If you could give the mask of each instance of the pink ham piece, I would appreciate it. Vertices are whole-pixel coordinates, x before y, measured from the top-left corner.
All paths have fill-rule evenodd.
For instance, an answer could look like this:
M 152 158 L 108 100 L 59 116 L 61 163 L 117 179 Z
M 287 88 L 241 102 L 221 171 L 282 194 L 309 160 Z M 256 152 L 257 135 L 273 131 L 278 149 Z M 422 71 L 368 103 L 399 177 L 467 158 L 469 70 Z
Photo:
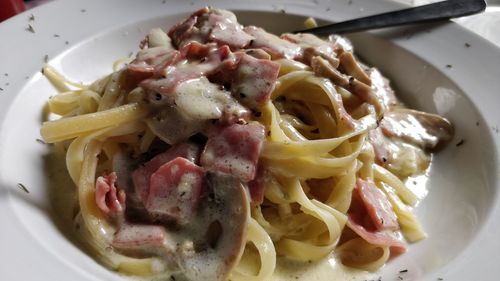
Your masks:
M 134 185 L 135 191 L 139 195 L 144 205 L 147 200 L 149 195 L 150 183 L 150 179 L 153 174 L 163 165 L 168 162 L 178 157 L 182 157 L 194 163 L 197 163 L 200 153 L 200 148 L 195 144 L 186 142 L 173 146 L 166 151 L 156 156 L 137 169 L 132 173 L 132 177 Z
M 208 19 L 205 24 L 205 28 L 211 28 L 211 32 L 208 38 L 210 41 L 215 42 L 220 46 L 225 45 L 229 46 L 233 50 L 240 49 L 248 45 L 253 38 L 253 37 L 248 34 L 244 32 L 242 27 L 237 21 L 236 16 L 232 13 L 228 11 L 222 10 L 214 10 L 212 9 L 209 15 Z
M 377 230 L 389 229 L 390 230 L 395 230 L 399 229 L 399 225 L 397 221 L 397 217 L 392 208 L 391 204 L 388 199 L 386 195 L 379 189 L 376 186 L 373 182 L 360 179 L 358 179 L 356 187 L 354 190 L 362 201 L 367 212 L 372 222 Z
M 158 248 L 164 247 L 167 236 L 166 230 L 163 226 L 151 225 L 123 224 L 117 232 L 115 233 L 111 244 L 116 249 L 124 251 L 136 251 L 143 250 L 149 252 L 154 252 Z
M 278 76 L 280 67 L 278 63 L 269 60 L 257 59 L 249 55 L 244 54 L 241 59 L 235 74 L 235 79 L 232 85 L 232 92 L 242 103 L 253 109 L 258 109 L 268 102 L 270 97 L 270 94 L 273 89 Z
M 177 46 L 181 47 L 194 41 L 202 43 L 210 42 L 214 42 L 221 46 L 226 45 L 233 49 L 239 49 L 247 46 L 253 37 L 243 31 L 242 26 L 238 23 L 235 15 L 228 11 L 208 8 L 204 8 L 197 11 L 184 21 L 177 24 L 171 28 L 168 34 Z
M 385 166 L 386 162 L 389 160 L 390 146 L 387 139 L 383 134 L 380 127 L 377 128 L 373 130 L 371 130 L 368 134 L 368 140 L 372 145 L 374 149 L 375 155 L 375 159 L 376 163 L 380 165 Z
M 183 21 L 176 24 L 169 30 L 168 35 L 172 40 L 175 45 L 179 47 L 182 45 L 183 41 L 193 36 L 199 29 L 195 27 L 199 17 L 209 12 L 209 7 L 205 7 L 193 13 L 190 17 Z
M 178 62 L 180 57 L 180 52 L 169 47 L 162 46 L 158 47 L 150 48 L 139 51 L 136 57 L 131 63 L 127 65 L 127 70 L 131 72 L 137 72 L 148 73 L 152 74 L 160 71 L 169 65 L 174 64 Z
M 406 244 L 397 238 L 393 232 L 387 230 L 374 232 L 368 230 L 363 226 L 356 223 L 349 215 L 347 222 L 347 226 L 362 238 L 369 243 L 374 245 L 385 246 L 390 247 L 391 253 L 393 255 L 398 255 L 403 253 L 407 251 Z
M 261 165 L 259 165 L 257 169 L 256 175 L 254 179 L 249 182 L 248 183 L 248 187 L 250 194 L 251 202 L 252 206 L 257 206 L 263 203 L 265 190 L 265 168 Z
M 272 59 L 281 59 L 279 58 L 293 59 L 301 54 L 301 47 L 296 44 L 269 33 L 263 29 L 258 27 L 252 26 L 248 26 L 244 28 L 245 32 L 254 37 L 254 38 L 250 43 L 248 47 L 251 48 L 258 48 L 262 49 L 271 55 Z
M 173 65 L 168 65 L 160 71 L 165 78 L 161 79 L 154 79 L 156 78 L 147 79 L 140 83 L 140 86 L 148 92 L 154 94 L 158 93 L 166 97 L 170 97 L 177 87 L 181 83 L 204 76 L 216 76 L 220 72 L 229 69 L 235 69 L 240 56 L 242 55 L 234 55 L 226 45 L 218 48 L 213 44 L 202 45 L 197 42 L 192 42 L 181 48 L 179 58 L 175 60 L 178 62 L 187 59 L 195 61 L 200 61 L 200 63 Z M 232 70 L 230 73 L 232 76 Z
M 112 173 L 106 176 L 102 176 L 98 177 L 96 181 L 95 200 L 98 207 L 104 214 L 112 218 L 118 218 L 122 216 L 125 208 L 125 204 L 126 196 L 124 190 L 118 190 L 115 184 L 117 180 L 116 172 L 112 172 Z
M 234 124 L 228 126 L 215 128 L 210 134 L 204 150 L 200 158 L 201 165 L 208 170 L 230 174 L 238 178 L 244 182 L 248 182 L 254 179 L 256 174 L 256 167 L 262 147 L 265 131 L 264 126 L 257 122 L 252 122 L 246 125 Z
M 181 157 L 177 157 L 163 165 L 151 175 L 149 194 L 145 205 L 147 210 L 156 218 L 162 220 L 169 220 L 173 219 L 178 223 L 183 225 L 189 222 L 195 211 L 200 198 L 202 190 L 204 175 L 203 169 L 187 159 Z
M 348 217 L 347 226 L 368 242 L 375 245 L 389 246 L 394 254 L 398 254 L 406 251 L 406 247 L 404 243 L 396 238 L 392 230 L 396 230 L 400 227 L 397 222 L 397 218 L 387 198 L 383 192 L 377 188 L 373 182 L 365 181 L 359 178 L 353 191 L 351 206 L 348 212 Z

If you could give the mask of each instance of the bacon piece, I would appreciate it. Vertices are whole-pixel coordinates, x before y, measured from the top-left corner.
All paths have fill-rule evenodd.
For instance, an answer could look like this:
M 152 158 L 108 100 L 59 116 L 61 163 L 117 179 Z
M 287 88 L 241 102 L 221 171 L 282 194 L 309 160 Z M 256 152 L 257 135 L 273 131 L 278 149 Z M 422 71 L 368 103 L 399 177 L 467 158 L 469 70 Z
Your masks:
M 143 81 L 140 85 L 148 94 L 148 99 L 155 103 L 159 102 L 163 103 L 162 98 L 167 97 L 167 103 L 173 103 L 169 99 L 172 94 L 181 83 L 204 76 L 215 77 L 219 73 L 228 69 L 235 69 L 240 55 L 234 55 L 226 45 L 219 48 L 212 44 L 202 45 L 197 42 L 192 42 L 180 49 L 180 59 L 176 60 L 189 59 L 201 60 L 201 63 L 184 64 L 171 67 L 165 67 L 162 71 L 165 78 L 161 79 L 148 79 Z M 231 71 L 226 75 L 234 75 Z M 157 93 L 163 95 L 158 98 Z
M 243 31 L 242 26 L 238 23 L 235 15 L 231 12 L 224 10 L 212 9 L 208 8 L 204 8 L 197 11 L 184 21 L 177 24 L 169 31 L 169 35 L 177 46 L 181 47 L 194 41 L 202 43 L 211 42 L 215 42 L 219 46 L 229 46 L 232 50 L 240 49 L 248 45 L 248 44 L 253 38 L 252 36 Z
M 380 127 L 376 128 L 376 129 L 369 131 L 368 136 L 368 140 L 372 145 L 374 149 L 375 155 L 375 162 L 380 165 L 385 165 L 386 163 L 389 159 L 389 146 L 388 142 L 386 138 L 383 134 Z
M 120 228 L 114 235 L 111 245 L 115 248 L 122 251 L 141 251 L 154 252 L 158 248 L 165 246 L 167 235 L 165 228 L 163 226 L 153 225 L 124 224 L 123 224 Z
M 379 189 L 376 186 L 373 182 L 360 179 L 358 179 L 356 187 L 353 192 L 357 192 L 357 194 L 364 204 L 364 206 L 374 225 L 377 230 L 389 229 L 390 230 L 396 230 L 400 228 L 397 221 L 397 217 L 392 208 L 392 207 L 385 194 Z
M 139 195 L 143 203 L 147 201 L 149 193 L 150 185 L 150 179 L 154 172 L 155 172 L 164 164 L 178 157 L 182 157 L 194 163 L 197 163 L 200 153 L 200 148 L 195 144 L 186 142 L 173 146 L 163 153 L 156 156 L 137 169 L 132 173 L 132 177 L 136 193 Z
M 209 7 L 205 7 L 190 15 L 187 19 L 183 21 L 176 24 L 169 30 L 168 35 L 172 40 L 176 46 L 181 47 L 184 41 L 188 38 L 193 37 L 199 30 L 195 25 L 197 22 L 199 17 L 209 12 Z
M 249 107 L 254 109 L 258 109 L 270 100 L 270 94 L 273 89 L 278 76 L 280 67 L 278 63 L 269 60 L 257 59 L 249 55 L 244 55 L 241 59 L 235 74 L 235 79 L 232 85 L 232 92 L 240 101 Z
M 232 175 L 238 178 L 244 182 L 248 182 L 255 178 L 257 164 L 262 147 L 265 131 L 264 126 L 257 122 L 253 122 L 245 125 L 235 124 L 224 127 L 218 127 L 210 134 L 204 150 L 200 158 L 200 161 L 203 167 L 211 171 L 216 171 Z
M 280 38 L 277 36 L 267 32 L 263 29 L 258 27 L 252 26 L 248 26 L 244 28 L 244 31 L 255 38 L 249 43 L 249 48 L 260 48 L 264 50 L 270 54 L 273 59 L 278 59 L 282 58 L 293 59 L 301 54 L 301 47 L 296 44 Z
M 405 251 L 406 247 L 404 243 L 397 239 L 393 232 L 399 228 L 396 216 L 385 194 L 377 188 L 373 182 L 365 181 L 359 178 L 353 191 L 351 205 L 348 211 L 348 217 L 347 226 L 368 242 L 372 244 L 384 246 L 390 246 L 393 253 L 400 253 Z
M 211 12 L 205 25 L 205 28 L 210 28 L 211 32 L 208 38 L 211 41 L 216 42 L 220 46 L 225 45 L 229 46 L 233 50 L 240 49 L 248 45 L 253 38 L 253 37 L 248 34 L 244 32 L 242 26 L 238 23 L 236 18 L 234 14 L 228 11 L 222 10 L 215 10 L 214 8 Z
M 263 166 L 259 165 L 257 168 L 257 170 L 255 178 L 249 182 L 248 181 L 248 186 L 250 194 L 251 199 L 251 203 L 253 206 L 257 206 L 263 203 L 265 190 L 265 170 Z
M 99 209 L 106 215 L 113 218 L 118 218 L 123 215 L 125 207 L 126 193 L 122 190 L 118 190 L 115 184 L 117 180 L 116 172 L 112 172 L 112 173 L 106 176 L 101 176 L 97 178 L 96 183 L 95 197 L 96 203 Z
M 190 220 L 194 213 L 198 204 L 202 190 L 204 176 L 204 172 L 202 168 L 182 157 L 178 157 L 162 165 L 155 173 L 151 174 L 149 194 L 146 203 L 146 209 L 157 219 L 164 221 L 173 219 L 182 225 L 187 224 Z
M 405 243 L 398 239 L 392 232 L 387 230 L 374 232 L 368 230 L 363 226 L 355 222 L 349 215 L 346 225 L 357 234 L 366 241 L 371 244 L 375 245 L 384 246 L 388 246 L 391 250 L 391 254 L 396 255 L 406 252 L 407 248 Z
M 175 50 L 168 46 L 161 46 L 157 47 L 149 48 L 139 51 L 135 59 L 127 66 L 127 70 L 132 73 L 147 73 L 153 75 L 155 71 L 159 71 L 169 65 L 173 64 L 177 62 L 180 54 L 179 51 Z

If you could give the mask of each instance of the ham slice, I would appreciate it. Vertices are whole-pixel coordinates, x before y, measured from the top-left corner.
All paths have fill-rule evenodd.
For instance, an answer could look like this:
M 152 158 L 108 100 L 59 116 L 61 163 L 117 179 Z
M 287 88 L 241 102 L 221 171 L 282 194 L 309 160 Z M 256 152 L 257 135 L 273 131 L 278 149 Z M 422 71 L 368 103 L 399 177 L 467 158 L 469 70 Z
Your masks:
M 258 109 L 270 100 L 270 94 L 273 89 L 278 76 L 280 67 L 278 63 L 269 60 L 257 59 L 249 55 L 244 55 L 241 59 L 235 74 L 235 79 L 232 85 L 232 92 L 242 103 L 253 109 Z
M 199 19 L 197 18 L 209 12 L 209 8 L 205 7 L 193 13 L 190 17 L 183 21 L 176 24 L 169 30 L 168 35 L 176 46 L 180 47 L 184 41 L 194 36 L 199 30 L 195 25 Z
M 397 222 L 397 218 L 388 199 L 382 191 L 377 188 L 373 182 L 358 179 L 356 186 L 353 191 L 351 206 L 348 211 L 348 217 L 347 226 L 369 243 L 376 245 L 389 246 L 394 254 L 398 254 L 406 251 L 406 245 L 396 237 L 393 231 L 399 229 L 399 225 Z
M 122 217 L 125 209 L 125 204 L 126 196 L 124 190 L 118 190 L 115 184 L 117 180 L 116 172 L 112 172 L 112 173 L 106 176 L 101 176 L 97 178 L 96 183 L 95 197 L 96 203 L 99 209 L 106 215 L 113 218 L 117 218 Z
M 252 206 L 257 206 L 263 203 L 265 191 L 265 168 L 261 165 L 259 165 L 257 169 L 256 175 L 254 179 L 249 182 L 248 183 L 248 187 L 250 194 L 251 202 Z
M 182 157 L 194 163 L 197 163 L 199 156 L 200 152 L 200 148 L 195 144 L 186 142 L 173 146 L 166 151 L 156 156 L 138 168 L 132 173 L 132 177 L 134 185 L 135 191 L 140 197 L 142 202 L 144 203 L 148 200 L 150 185 L 150 179 L 153 174 L 164 164 L 178 157 Z
M 248 26 L 244 28 L 244 31 L 250 35 L 255 38 L 249 44 L 249 48 L 259 48 L 264 50 L 270 54 L 273 59 L 281 59 L 279 58 L 293 59 L 301 54 L 301 47 L 296 44 L 286 40 L 282 39 L 277 36 L 267 32 L 263 29 L 255 26 Z
M 123 224 L 117 232 L 115 233 L 111 244 L 115 248 L 122 251 L 138 251 L 155 252 L 157 248 L 164 248 L 167 237 L 166 229 L 162 226 L 154 225 L 124 224 Z
M 386 195 L 379 189 L 376 186 L 373 182 L 360 179 L 358 179 L 356 187 L 354 191 L 362 202 L 366 211 L 371 219 L 371 221 L 377 230 L 385 230 L 383 229 L 396 230 L 400 228 L 397 221 L 397 217 Z
M 188 223 L 195 212 L 197 206 L 199 201 L 204 179 L 204 172 L 202 168 L 182 157 L 178 157 L 163 165 L 151 175 L 149 194 L 146 203 L 146 208 L 157 220 L 164 221 L 173 220 L 182 225 Z
M 235 124 L 223 127 L 216 127 L 210 134 L 205 148 L 200 159 L 201 165 L 209 171 L 215 171 L 233 175 L 244 182 L 249 182 L 255 178 L 257 164 L 262 147 L 265 131 L 264 126 L 257 122 L 253 122 L 245 125 Z
M 370 231 L 361 225 L 357 224 L 349 215 L 346 225 L 358 235 L 370 244 L 382 246 L 386 246 L 390 247 L 391 254 L 396 255 L 406 252 L 407 248 L 405 243 L 398 239 L 393 232 L 387 230 L 383 231 L 375 231 L 377 232 Z
M 239 49 L 248 45 L 253 38 L 252 36 L 243 31 L 242 27 L 237 21 L 236 17 L 233 13 L 228 11 L 208 8 L 204 8 L 197 11 L 184 21 L 177 24 L 171 28 L 168 34 L 175 44 L 179 47 L 181 47 L 194 41 L 202 43 L 213 42 L 217 43 L 218 46 L 228 46 L 232 49 Z
M 233 50 L 240 49 L 248 45 L 253 38 L 253 37 L 248 34 L 244 32 L 242 26 L 238 23 L 235 15 L 229 11 L 212 9 L 204 28 L 210 28 L 211 32 L 208 38 L 210 41 L 215 42 L 220 46 L 225 45 L 229 46 Z

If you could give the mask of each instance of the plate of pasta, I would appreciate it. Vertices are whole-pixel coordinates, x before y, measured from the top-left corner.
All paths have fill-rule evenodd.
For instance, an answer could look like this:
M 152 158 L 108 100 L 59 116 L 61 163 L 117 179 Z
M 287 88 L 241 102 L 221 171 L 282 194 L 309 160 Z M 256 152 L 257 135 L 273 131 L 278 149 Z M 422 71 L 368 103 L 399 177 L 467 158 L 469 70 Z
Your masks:
M 56 1 L 0 24 L 0 36 L 13 39 L 1 44 L 0 87 L 0 219 L 5 225 L 0 232 L 0 277 L 9 280 L 207 280 L 469 280 L 477 275 L 494 280 L 493 271 L 500 227 L 493 222 L 500 217 L 498 197 L 498 103 L 500 52 L 497 48 L 452 22 L 322 38 L 292 30 L 399 8 L 390 1 L 204 1 L 92 1 Z M 61 20 L 72 24 L 61 27 Z

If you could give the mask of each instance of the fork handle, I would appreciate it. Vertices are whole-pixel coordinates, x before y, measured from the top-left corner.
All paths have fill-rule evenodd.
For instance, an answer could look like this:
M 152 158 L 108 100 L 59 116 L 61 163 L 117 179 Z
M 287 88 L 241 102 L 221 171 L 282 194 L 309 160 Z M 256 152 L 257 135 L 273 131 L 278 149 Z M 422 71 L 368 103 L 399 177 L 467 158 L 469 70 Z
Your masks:
M 321 36 L 325 36 L 334 33 L 341 34 L 380 28 L 420 23 L 426 23 L 439 21 L 473 14 L 481 12 L 486 9 L 486 4 L 484 0 L 448 0 L 426 5 L 385 13 L 365 17 L 332 24 L 305 30 L 296 31 L 293 33 L 312 33 Z

